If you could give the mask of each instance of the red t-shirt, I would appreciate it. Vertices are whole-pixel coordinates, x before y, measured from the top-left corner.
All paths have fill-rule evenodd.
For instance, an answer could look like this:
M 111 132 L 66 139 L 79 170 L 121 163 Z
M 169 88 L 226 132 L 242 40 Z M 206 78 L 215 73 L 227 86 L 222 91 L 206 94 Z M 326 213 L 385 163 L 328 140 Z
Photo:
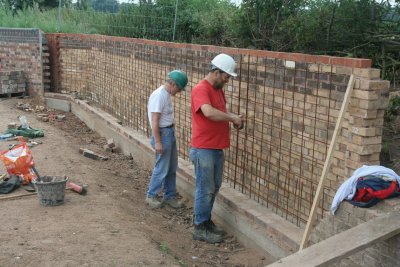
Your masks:
M 209 104 L 213 107 L 221 111 L 226 112 L 226 101 L 224 93 L 222 89 L 217 90 L 206 80 L 202 80 L 192 89 L 191 96 L 192 127 L 192 133 L 191 146 L 195 148 L 216 149 L 222 149 L 230 147 L 229 128 L 229 122 L 225 121 L 212 121 L 204 116 L 201 110 L 201 106 L 204 104 Z

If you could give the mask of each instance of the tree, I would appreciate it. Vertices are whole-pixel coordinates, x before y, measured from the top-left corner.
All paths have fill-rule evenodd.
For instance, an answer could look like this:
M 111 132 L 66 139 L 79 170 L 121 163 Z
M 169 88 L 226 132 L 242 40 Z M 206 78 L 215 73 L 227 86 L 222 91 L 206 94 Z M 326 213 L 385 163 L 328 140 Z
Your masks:
M 90 7 L 90 0 L 77 0 L 75 4 L 76 8 L 80 10 L 88 10 Z
M 280 51 L 290 50 L 293 40 L 286 34 L 292 30 L 283 27 L 283 26 L 292 28 L 296 26 L 287 24 L 286 21 L 296 21 L 297 13 L 306 7 L 307 1 L 297 0 L 290 1 L 288 0 L 271 0 L 267 1 L 261 0 L 243 0 L 239 10 L 236 27 L 238 28 L 238 34 L 242 37 L 243 45 L 264 49 Z
M 12 10 L 14 14 L 20 10 L 21 10 L 25 8 L 29 8 L 34 6 L 38 6 L 40 10 L 48 9 L 57 7 L 59 4 L 58 0 L 0 0 L 0 4 L 1 3 L 6 6 L 11 10 Z M 65 5 L 70 4 L 72 0 L 61 0 L 63 1 Z
M 92 8 L 97 11 L 115 13 L 117 13 L 119 9 L 119 4 L 117 0 L 92 0 Z

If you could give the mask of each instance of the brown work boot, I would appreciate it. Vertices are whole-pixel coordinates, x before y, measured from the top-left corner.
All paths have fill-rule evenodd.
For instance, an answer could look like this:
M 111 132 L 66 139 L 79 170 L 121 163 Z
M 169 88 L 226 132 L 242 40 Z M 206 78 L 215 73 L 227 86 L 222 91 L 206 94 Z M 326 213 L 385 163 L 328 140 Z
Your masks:
M 194 231 L 192 236 L 194 240 L 207 241 L 205 242 L 212 243 L 219 243 L 223 241 L 223 236 L 217 234 L 211 231 L 207 225 L 204 223 L 202 224 L 198 225 L 195 225 Z
M 223 236 L 226 236 L 227 234 L 228 233 L 221 228 L 214 224 L 214 222 L 210 219 L 209 221 L 205 222 L 206 226 L 210 229 L 209 230 L 216 234 Z
M 152 198 L 147 196 L 145 200 L 145 203 L 150 206 L 150 208 L 154 209 L 156 208 L 160 208 L 162 204 L 157 198 Z
M 165 200 L 164 199 L 163 204 L 165 204 L 171 207 L 171 208 L 178 209 L 183 207 L 183 203 L 178 200 L 175 198 L 170 198 L 172 199 Z

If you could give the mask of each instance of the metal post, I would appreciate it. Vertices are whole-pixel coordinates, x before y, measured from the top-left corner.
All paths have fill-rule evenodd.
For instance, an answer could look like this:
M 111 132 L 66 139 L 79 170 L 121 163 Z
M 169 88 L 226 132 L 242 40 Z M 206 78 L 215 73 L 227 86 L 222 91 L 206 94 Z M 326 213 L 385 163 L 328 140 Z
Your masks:
M 58 15 L 57 28 L 57 32 L 60 32 L 61 28 L 61 1 L 63 0 L 59 0 Z
M 177 18 L 178 4 L 178 0 L 176 0 L 175 14 L 174 23 L 173 36 L 173 40 L 172 38 L 173 42 L 175 40 L 176 24 Z

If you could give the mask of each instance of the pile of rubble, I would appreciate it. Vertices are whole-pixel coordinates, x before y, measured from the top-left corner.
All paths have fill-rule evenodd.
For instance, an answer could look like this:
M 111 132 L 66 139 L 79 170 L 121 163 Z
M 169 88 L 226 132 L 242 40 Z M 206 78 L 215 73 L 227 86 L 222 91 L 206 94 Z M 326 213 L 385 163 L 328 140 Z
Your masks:
M 55 120 L 59 121 L 63 121 L 67 118 L 66 117 L 65 115 L 58 115 L 54 114 L 54 112 L 41 105 L 35 105 L 35 107 L 32 107 L 29 103 L 19 102 L 16 105 L 17 108 L 26 112 L 33 112 L 38 113 L 37 115 L 37 119 L 44 122 L 55 121 Z

